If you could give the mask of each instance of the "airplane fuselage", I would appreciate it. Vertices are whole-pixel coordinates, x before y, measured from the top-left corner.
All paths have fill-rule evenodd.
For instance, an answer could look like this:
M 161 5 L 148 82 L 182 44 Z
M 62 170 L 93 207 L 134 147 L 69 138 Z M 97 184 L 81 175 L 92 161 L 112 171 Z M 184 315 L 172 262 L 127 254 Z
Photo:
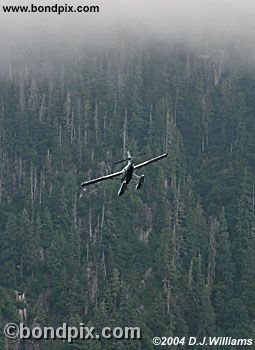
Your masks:
M 169 154 L 165 153 L 138 164 L 134 165 L 133 159 L 129 151 L 127 149 L 127 152 L 128 158 L 119 162 L 115 163 L 117 164 L 123 161 L 124 161 L 128 160 L 128 164 L 121 170 L 117 172 L 106 175 L 86 181 L 81 184 L 83 191 L 85 187 L 102 181 L 120 176 L 121 176 L 121 185 L 119 189 L 118 194 L 120 196 L 126 192 L 127 186 L 133 177 L 134 176 L 138 181 L 136 187 L 137 190 L 141 188 L 144 182 L 144 175 L 137 175 L 135 172 L 136 170 L 148 165 L 152 163 L 160 160 L 164 158 Z
M 125 180 L 127 185 L 131 180 L 133 176 L 134 166 L 133 162 L 131 160 L 128 164 L 123 170 L 122 183 Z

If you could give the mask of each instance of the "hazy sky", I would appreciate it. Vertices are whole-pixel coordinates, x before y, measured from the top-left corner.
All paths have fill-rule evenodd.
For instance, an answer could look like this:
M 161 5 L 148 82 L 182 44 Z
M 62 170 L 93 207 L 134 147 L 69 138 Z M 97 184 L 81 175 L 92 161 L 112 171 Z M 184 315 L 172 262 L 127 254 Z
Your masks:
M 5 0 L 0 0 L 1 6 L 10 4 L 23 5 L 33 3 L 39 5 L 53 4 L 100 5 L 100 14 L 65 14 L 60 15 L 52 14 L 11 14 L 7 15 L 0 11 L 0 37 L 5 39 L 17 35 L 23 35 L 24 40 L 33 33 L 45 33 L 45 41 L 55 36 L 62 36 L 91 35 L 106 36 L 113 31 L 124 30 L 135 31 L 155 36 L 175 38 L 179 36 L 190 39 L 199 38 L 206 34 L 216 38 L 233 37 L 240 37 L 251 40 L 255 37 L 255 0 L 249 0 L 74 0 Z

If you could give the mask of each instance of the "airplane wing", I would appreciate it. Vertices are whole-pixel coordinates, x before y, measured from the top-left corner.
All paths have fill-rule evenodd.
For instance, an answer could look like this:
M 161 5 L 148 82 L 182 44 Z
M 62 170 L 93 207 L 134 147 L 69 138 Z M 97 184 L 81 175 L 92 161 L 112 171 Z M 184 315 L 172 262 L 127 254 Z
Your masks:
M 89 185 L 93 184 L 109 179 L 119 176 L 123 174 L 122 169 L 121 171 L 109 174 L 110 175 L 107 175 L 94 179 L 84 182 L 81 185 L 81 187 L 85 187 Z
M 151 159 L 139 164 L 134 166 L 134 168 L 135 170 L 147 165 L 160 160 L 166 157 L 167 157 L 168 153 L 165 153 L 161 155 Z

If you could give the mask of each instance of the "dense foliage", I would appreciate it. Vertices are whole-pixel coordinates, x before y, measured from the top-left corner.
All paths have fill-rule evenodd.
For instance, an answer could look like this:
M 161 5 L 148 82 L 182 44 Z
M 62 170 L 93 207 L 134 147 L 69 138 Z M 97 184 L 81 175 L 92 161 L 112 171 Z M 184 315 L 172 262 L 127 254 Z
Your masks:
M 82 322 L 94 327 L 113 326 L 133 326 L 142 327 L 143 341 L 76 341 L 72 346 L 62 341 L 21 342 L 18 349 L 146 349 L 153 349 L 152 336 L 225 336 L 239 338 L 254 338 L 255 263 L 254 254 L 255 228 L 255 194 L 254 183 L 255 161 L 254 116 L 255 70 L 252 65 L 247 66 L 234 48 L 223 50 L 190 50 L 176 45 L 167 47 L 156 43 L 131 44 L 128 40 L 114 43 L 112 47 L 84 47 L 68 56 L 59 57 L 54 51 L 43 50 L 38 56 L 27 58 L 28 53 L 11 59 L 8 71 L 2 70 L 0 84 L 0 316 L 1 332 L 6 322 L 20 322 L 20 318 L 31 327 L 35 325 L 59 326 L 66 322 L 74 326 Z M 168 150 L 168 159 L 144 169 L 145 184 L 141 191 L 134 191 L 134 182 L 123 197 L 117 197 L 119 182 L 113 180 L 93 186 L 80 196 L 79 184 L 84 180 L 116 170 L 114 162 L 123 157 L 126 142 L 137 162 Z M 5 340 L 1 334 L 0 348 L 13 349 L 18 343 Z M 26 293 L 23 301 L 16 300 L 15 291 Z

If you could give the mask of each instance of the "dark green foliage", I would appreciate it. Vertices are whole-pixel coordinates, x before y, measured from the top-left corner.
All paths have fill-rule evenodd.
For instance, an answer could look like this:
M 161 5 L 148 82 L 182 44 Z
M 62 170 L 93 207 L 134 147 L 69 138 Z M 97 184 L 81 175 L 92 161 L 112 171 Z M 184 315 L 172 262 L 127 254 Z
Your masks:
M 152 349 L 152 336 L 226 336 L 252 338 L 255 292 L 254 282 L 255 196 L 254 184 L 255 162 L 254 151 L 255 75 L 223 65 L 223 61 L 238 53 L 230 52 L 199 55 L 180 47 L 141 43 L 137 46 L 124 41 L 119 47 L 110 49 L 87 47 L 70 57 L 64 57 L 57 63 L 49 58 L 42 69 L 34 69 L 34 62 L 12 64 L 12 77 L 2 74 L 0 81 L 0 312 L 1 331 L 5 323 L 19 321 L 18 309 L 27 308 L 28 318 L 24 321 L 30 326 L 35 323 L 56 327 L 67 321 L 72 326 L 82 323 L 96 328 L 122 326 L 141 327 L 143 340 L 75 341 L 72 345 L 59 341 L 40 341 L 40 350 L 89 349 Z M 125 141 L 138 162 L 168 150 L 168 158 L 138 172 L 145 175 L 145 184 L 139 193 L 135 191 L 133 181 L 123 197 L 117 197 L 119 182 L 113 180 L 93 186 L 80 196 L 79 185 L 83 180 L 119 169 L 112 164 L 123 156 Z M 15 300 L 15 292 L 25 292 L 25 301 Z M 5 344 L 1 332 L 0 349 Z

